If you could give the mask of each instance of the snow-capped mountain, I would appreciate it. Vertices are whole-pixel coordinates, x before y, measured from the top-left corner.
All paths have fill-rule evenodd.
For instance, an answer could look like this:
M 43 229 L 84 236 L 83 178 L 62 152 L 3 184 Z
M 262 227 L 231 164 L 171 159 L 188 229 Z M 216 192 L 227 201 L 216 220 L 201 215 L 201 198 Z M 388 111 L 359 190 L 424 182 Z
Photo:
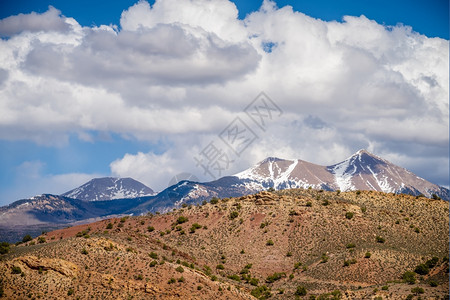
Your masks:
M 102 178 L 97 178 L 93 179 L 79 187 L 60 195 L 62 196 L 85 201 L 97 201 L 130 198 L 134 198 L 154 195 L 155 194 L 153 190 L 145 185 L 131 178 L 121 178 L 106 177 Z
M 449 201 L 449 190 L 427 181 L 404 169 L 364 150 L 360 150 L 342 162 L 329 166 L 322 166 L 299 160 L 287 160 L 276 158 L 267 158 L 251 168 L 234 175 L 239 178 L 244 186 L 249 190 L 256 191 L 272 187 L 276 189 L 297 188 L 318 188 L 326 190 L 339 190 L 343 191 L 358 190 L 372 190 L 390 193 L 406 193 L 416 195 L 422 194 L 429 198 L 434 194 Z

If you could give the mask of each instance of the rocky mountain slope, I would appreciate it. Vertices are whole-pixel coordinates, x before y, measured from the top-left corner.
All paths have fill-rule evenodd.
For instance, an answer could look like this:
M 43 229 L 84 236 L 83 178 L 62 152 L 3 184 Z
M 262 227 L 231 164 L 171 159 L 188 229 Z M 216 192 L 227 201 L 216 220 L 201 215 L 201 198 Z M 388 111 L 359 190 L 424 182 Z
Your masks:
M 216 200 L 197 206 L 190 206 L 172 211 L 166 214 L 151 214 L 144 216 L 116 218 L 54 231 L 17 246 L 13 246 L 0 262 L 0 289 L 7 298 L 34 298 L 57 299 L 68 298 L 139 299 L 294 299 L 305 295 L 304 299 L 404 299 L 418 295 L 423 299 L 448 299 L 449 206 L 447 201 L 370 191 L 334 192 L 307 189 L 294 189 Z
M 60 195 L 67 197 L 87 201 L 97 201 L 118 199 L 133 198 L 155 195 L 153 190 L 140 182 L 130 178 L 121 178 L 105 177 L 103 178 L 97 178 L 93 179 L 79 187 Z

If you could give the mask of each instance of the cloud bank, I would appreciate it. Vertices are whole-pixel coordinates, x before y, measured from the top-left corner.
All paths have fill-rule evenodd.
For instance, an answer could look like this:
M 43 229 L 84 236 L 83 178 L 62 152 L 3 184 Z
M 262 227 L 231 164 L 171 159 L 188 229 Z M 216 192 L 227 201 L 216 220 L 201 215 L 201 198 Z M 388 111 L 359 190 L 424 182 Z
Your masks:
M 312 18 L 287 6 L 278 8 L 274 2 L 264 1 L 260 9 L 240 21 L 235 4 L 226 0 L 157 0 L 154 5 L 142 0 L 122 12 L 120 26 L 83 27 L 51 6 L 46 13 L 11 16 L 0 21 L 0 124 L 0 138 L 4 140 L 32 140 L 39 144 L 66 145 L 71 134 L 82 137 L 93 131 L 112 132 L 154 142 L 163 139 L 170 145 L 161 155 L 151 152 L 126 153 L 123 157 L 111 163 L 111 174 L 119 176 L 131 176 L 158 190 L 162 189 L 174 174 L 187 171 L 207 180 L 193 158 L 237 116 L 246 116 L 241 112 L 261 91 L 265 91 L 284 112 L 283 116 L 271 124 L 266 132 L 255 130 L 258 138 L 229 168 L 226 175 L 237 172 L 268 156 L 302 159 L 321 164 L 336 163 L 360 148 L 365 148 L 412 170 L 431 181 L 440 184 L 448 184 L 449 105 L 449 45 L 447 40 L 426 37 L 403 25 L 387 27 L 365 17 L 346 16 L 341 22 L 328 22 Z

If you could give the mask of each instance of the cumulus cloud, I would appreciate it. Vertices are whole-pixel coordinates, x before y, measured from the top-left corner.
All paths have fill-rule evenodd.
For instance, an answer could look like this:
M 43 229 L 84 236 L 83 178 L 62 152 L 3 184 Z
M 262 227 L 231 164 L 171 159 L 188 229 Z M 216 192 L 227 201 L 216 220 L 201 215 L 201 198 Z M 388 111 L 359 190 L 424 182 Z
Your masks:
M 16 16 L 11 16 L 4 19 L 0 20 L 0 36 L 5 36 L 9 37 L 26 31 L 28 32 L 49 31 L 57 31 L 64 32 L 69 30 L 70 28 L 69 24 L 65 22 L 65 18 L 61 16 L 61 12 L 53 7 L 51 5 L 46 13 L 40 14 L 33 12 L 29 14 L 20 14 Z
M 231 175 L 267 156 L 299 158 L 322 164 L 336 163 L 360 148 L 367 148 L 419 173 L 424 177 L 431 176 L 441 184 L 448 181 L 448 173 L 435 177 L 424 162 L 440 161 L 448 168 L 449 116 L 448 96 L 449 90 L 449 46 L 447 40 L 426 37 L 403 25 L 387 27 L 363 16 L 347 16 L 340 22 L 328 22 L 310 17 L 287 6 L 278 8 L 274 2 L 264 1 L 260 9 L 240 21 L 234 4 L 226 0 L 158 0 L 152 5 L 142 0 L 122 12 L 119 28 L 113 26 L 83 27 L 54 8 L 45 13 L 13 16 L 0 21 L 0 33 L 9 37 L 0 41 L 0 139 L 30 139 L 40 143 L 68 143 L 67 136 L 73 132 L 84 138 L 88 131 L 114 132 L 153 142 L 163 139 L 170 142 L 163 153 L 145 152 L 128 153 L 111 164 L 111 173 L 141 179 L 154 189 L 162 188 L 174 173 L 186 171 L 199 174 L 192 157 L 213 139 L 238 115 L 244 117 L 242 111 L 262 89 L 286 112 L 265 132 L 255 129 L 259 137 L 228 170 Z

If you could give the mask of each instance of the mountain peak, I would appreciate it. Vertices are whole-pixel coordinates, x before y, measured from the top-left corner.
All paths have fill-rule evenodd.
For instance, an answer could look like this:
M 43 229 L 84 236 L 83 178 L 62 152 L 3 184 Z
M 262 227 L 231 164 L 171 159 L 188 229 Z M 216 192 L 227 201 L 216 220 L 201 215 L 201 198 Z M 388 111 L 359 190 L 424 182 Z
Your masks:
M 154 191 L 150 188 L 139 182 L 131 178 L 104 177 L 100 178 L 95 178 L 79 187 L 65 193 L 61 195 L 85 201 L 91 201 L 108 200 L 126 198 L 133 198 L 154 195 Z
M 281 161 L 285 160 L 277 157 L 268 157 L 258 163 L 258 165 L 261 165 L 265 163 L 280 161 Z

